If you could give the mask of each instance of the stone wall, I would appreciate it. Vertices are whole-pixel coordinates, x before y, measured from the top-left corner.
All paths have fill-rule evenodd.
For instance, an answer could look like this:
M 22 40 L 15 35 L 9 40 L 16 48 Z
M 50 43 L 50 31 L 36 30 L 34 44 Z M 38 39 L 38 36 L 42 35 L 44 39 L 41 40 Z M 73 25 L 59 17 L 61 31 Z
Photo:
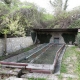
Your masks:
M 53 42 L 54 44 L 54 38 L 59 38 L 59 43 L 65 43 L 65 42 L 62 36 L 62 32 L 56 32 L 58 33 L 52 32 L 51 34 L 52 36 L 50 40 L 51 44 Z
M 0 39 L 0 55 L 1 57 L 4 51 L 4 39 Z
M 7 53 L 15 52 L 16 51 L 20 49 L 25 48 L 31 45 L 33 45 L 33 42 L 31 37 L 30 36 L 28 37 L 23 37 L 11 38 L 7 38 Z M 0 57 L 4 52 L 4 39 L 0 39 Z

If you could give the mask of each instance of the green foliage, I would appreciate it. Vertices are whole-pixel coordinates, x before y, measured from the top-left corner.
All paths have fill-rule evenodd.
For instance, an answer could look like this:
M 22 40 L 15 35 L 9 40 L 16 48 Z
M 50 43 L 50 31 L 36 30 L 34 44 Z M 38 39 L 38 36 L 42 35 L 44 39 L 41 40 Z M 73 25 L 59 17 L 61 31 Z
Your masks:
M 77 34 L 77 39 L 76 39 L 79 49 L 80 47 L 80 33 Z
M 5 34 L 9 34 L 8 33 L 12 35 L 10 36 L 24 36 L 26 31 L 28 30 L 26 29 L 32 28 L 34 25 L 34 28 L 36 24 L 37 27 L 41 25 L 40 22 L 42 19 L 43 12 L 37 10 L 37 7 L 33 4 L 27 3 L 28 5 L 21 4 L 17 4 L 17 1 L 16 0 L 12 0 L 11 3 L 8 4 L 11 4 L 13 5 L 9 7 L 7 6 L 7 9 L 5 7 L 3 7 L 5 2 L 5 5 L 6 7 L 6 3 L 7 5 L 8 3 L 7 4 L 6 1 L 2 1 L 4 2 L 3 4 L 1 2 L 2 5 L 1 10 L 1 14 L 2 12 L 0 19 L 1 19 L 1 23 L 0 21 L 1 25 L 0 28 L 2 32 L 2 34 L 4 34 L 6 30 L 8 32 Z M 19 8 L 17 7 L 21 5 L 24 5 L 25 7 L 24 9 L 23 7 L 19 9 Z M 7 16 L 5 12 L 7 11 L 8 8 L 9 10 L 8 9 Z M 3 11 L 4 9 L 4 13 Z
M 47 80 L 44 78 L 30 78 L 27 80 Z
M 8 34 L 9 33 L 9 29 L 2 29 L 1 33 L 4 34 Z
M 31 34 L 31 35 L 33 42 L 35 42 L 36 34 L 36 33 L 32 31 Z
M 20 3 L 20 0 L 1 0 L 1 2 L 5 5 L 7 5 L 7 7 L 11 7 L 10 8 L 14 6 L 18 6 L 18 3 Z
M 64 11 L 60 13 L 59 14 L 59 15 L 53 17 L 53 21 L 51 25 L 48 27 L 53 28 L 67 28 L 69 26 L 71 19 L 70 21 L 71 15 L 69 12 Z
M 71 24 L 70 26 L 69 24 L 69 28 L 80 28 L 80 20 L 76 20 L 72 23 Z
M 64 39 L 64 40 L 68 45 L 70 40 L 72 43 L 72 45 L 75 41 L 75 35 L 73 34 L 69 34 L 63 33 L 62 35 Z
M 39 39 L 41 44 L 45 43 L 49 43 L 49 41 L 52 35 L 48 34 L 37 34 L 37 38 Z
M 68 5 L 66 4 L 68 4 L 68 0 L 65 0 L 63 3 L 63 0 L 53 0 L 55 1 L 50 1 L 51 4 L 54 10 L 54 14 L 55 18 L 53 18 L 53 22 L 52 23 L 49 27 L 50 28 L 80 28 L 80 6 L 75 8 L 76 9 L 74 9 L 70 11 L 66 11 Z
M 15 21 L 13 17 L 5 17 L 2 23 L 2 25 L 4 25 L 6 26 L 2 28 L 1 31 L 2 34 L 11 34 L 11 36 L 25 36 L 25 30 L 23 29 L 25 29 L 24 25 L 23 25 L 19 23 L 20 17 L 21 16 L 16 16 Z M 25 22 L 25 21 L 24 20 L 24 22 Z
M 62 12 L 58 15 L 59 19 L 64 19 L 70 17 L 70 13 L 65 11 Z
M 10 17 L 10 13 L 12 16 L 12 12 L 14 9 L 15 8 L 11 9 L 15 1 L 16 0 L 1 0 L 0 5 L 1 3 L 0 8 L 0 28 L 1 32 L 0 33 L 5 34 L 9 34 L 11 29 L 12 32 L 12 30 L 14 27 L 13 28 L 14 24 L 17 26 L 16 24 L 19 23 L 17 21 L 13 21 Z M 14 31 L 16 29 L 15 27 Z
M 55 30 L 55 28 L 59 28 L 61 26 L 59 25 L 55 25 L 54 28 Z
M 0 3 L 1 4 L 0 7 L 1 11 L 0 9 L 0 27 L 1 31 L 3 29 L 9 29 L 9 33 L 11 33 L 14 37 L 16 34 L 16 37 L 18 33 L 18 35 L 21 34 L 19 35 L 24 34 L 21 32 L 26 32 L 27 30 L 28 28 L 28 30 L 32 28 L 47 28 L 45 27 L 49 26 L 50 23 L 53 18 L 53 15 L 46 13 L 46 11 L 42 8 L 36 6 L 35 4 L 26 2 L 22 3 L 18 0 L 1 0 Z M 3 31 L 5 30 L 2 31 L 4 35 L 4 33 Z M 13 27 L 14 26 L 16 27 Z
M 43 19 L 44 21 L 53 20 L 53 15 L 51 14 L 43 14 Z
M 2 25 L 2 23 L 7 15 L 8 15 L 9 10 L 10 11 L 8 7 L 5 5 L 1 3 L 0 4 L 0 30 L 3 26 L 4 27 L 4 25 Z
M 18 23 L 17 26 L 20 26 L 22 30 L 20 30 L 25 32 L 28 30 L 26 29 L 37 28 L 73 28 L 78 27 L 79 29 L 80 21 L 78 18 L 77 19 L 78 16 L 80 12 L 78 9 L 77 12 L 75 11 L 77 10 L 71 11 L 66 11 L 68 0 L 65 0 L 64 4 L 63 2 L 62 4 L 62 0 L 56 0 L 52 2 L 50 2 L 53 7 L 54 9 L 55 7 L 56 12 L 57 10 L 59 14 L 57 15 L 57 12 L 56 14 L 57 16 L 51 14 L 49 14 L 43 9 L 39 7 L 32 3 L 24 2 L 22 3 L 18 0 L 1 0 L 0 5 L 0 29 L 2 29 L 6 27 L 10 25 L 13 26 L 14 26 L 14 24 Z M 9 19 L 10 22 L 9 25 L 6 24 L 8 23 L 2 24 L 2 22 L 5 22 L 5 18 L 10 18 L 13 17 L 13 21 L 11 18 L 11 22 Z M 19 19 L 18 22 L 17 23 L 16 17 L 16 16 L 18 17 L 19 15 Z M 16 36 L 18 32 L 16 30 L 16 33 L 14 35 L 16 34 Z M 10 31 L 13 33 L 15 31 Z M 23 33 L 19 33 L 20 35 Z M 76 13 L 76 15 L 77 17 L 76 17 L 75 16 Z M 74 16 L 75 18 L 75 20 L 74 18 L 73 20 Z M 11 30 L 11 28 L 9 29 Z M 13 30 L 13 27 L 12 28 Z

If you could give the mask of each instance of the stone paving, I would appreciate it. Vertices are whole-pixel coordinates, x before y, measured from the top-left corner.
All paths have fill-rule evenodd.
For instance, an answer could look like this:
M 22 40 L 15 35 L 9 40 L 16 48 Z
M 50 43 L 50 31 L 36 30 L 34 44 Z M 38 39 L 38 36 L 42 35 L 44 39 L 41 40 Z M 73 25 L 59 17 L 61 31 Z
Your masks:
M 9 77 L 12 76 L 13 76 L 17 77 L 19 73 L 21 70 L 22 69 L 16 69 L 12 68 L 14 69 L 10 68 L 0 68 L 0 80 L 4 80 Z
M 10 76 L 6 76 L 3 78 L 2 79 L 0 75 L 0 80 L 28 80 L 28 78 L 34 78 L 34 79 L 35 80 L 36 77 L 36 79 L 41 78 L 43 78 L 47 80 L 78 80 L 78 76 L 77 75 L 67 74 L 62 73 L 58 75 L 53 74 L 49 74 L 37 73 L 28 73 L 26 74 L 21 76 L 21 78 L 19 78 L 15 76 L 12 76 L 8 77 Z M 60 76 L 61 76 L 61 77 L 60 78 Z
M 47 80 L 61 80 L 59 77 L 60 76 L 62 76 L 62 80 L 64 80 L 64 79 L 67 80 L 67 78 L 72 78 L 70 79 L 77 80 L 78 78 L 78 76 L 77 75 L 67 74 L 58 74 L 60 75 L 49 74 L 37 73 L 30 73 L 20 76 L 23 78 L 45 78 Z

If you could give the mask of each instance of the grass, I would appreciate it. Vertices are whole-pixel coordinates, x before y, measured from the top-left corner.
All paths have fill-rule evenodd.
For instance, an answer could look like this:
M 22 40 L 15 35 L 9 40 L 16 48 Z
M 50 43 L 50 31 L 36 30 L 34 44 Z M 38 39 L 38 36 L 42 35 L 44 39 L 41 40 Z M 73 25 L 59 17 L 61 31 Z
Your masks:
M 47 80 L 44 78 L 28 78 L 28 80 Z
M 69 77 L 67 80 L 73 80 L 73 79 Z
M 66 73 L 67 72 L 66 65 L 63 63 L 61 66 L 61 71 L 62 73 Z
M 78 74 L 79 78 L 79 80 L 80 80 L 80 51 L 79 52 L 76 48 L 76 54 L 78 63 L 77 61 L 76 65 L 77 63 L 76 73 Z M 78 49 L 80 50 L 80 48 Z
M 59 80 L 62 80 L 63 78 L 61 74 L 58 76 Z
M 64 56 L 62 61 L 62 64 L 61 64 L 61 71 L 62 73 L 67 73 L 68 71 L 67 71 L 68 63 L 73 64 L 73 63 L 71 63 L 72 62 L 71 60 L 73 60 L 71 59 L 73 55 L 76 55 L 75 48 L 77 47 L 73 46 L 72 47 L 67 47 L 67 48 L 64 54 Z M 66 61 L 69 60 L 70 57 L 70 61 Z M 68 63 L 67 63 L 68 62 Z
M 71 74 L 78 75 L 80 77 L 80 51 L 79 52 L 78 47 L 74 46 L 70 46 L 69 48 L 68 46 L 65 52 L 62 60 L 61 69 L 61 73 L 65 73 L 68 74 L 66 73 Z M 72 80 L 74 79 L 68 78 L 68 80 Z M 80 80 L 80 79 L 79 77 L 79 80 Z

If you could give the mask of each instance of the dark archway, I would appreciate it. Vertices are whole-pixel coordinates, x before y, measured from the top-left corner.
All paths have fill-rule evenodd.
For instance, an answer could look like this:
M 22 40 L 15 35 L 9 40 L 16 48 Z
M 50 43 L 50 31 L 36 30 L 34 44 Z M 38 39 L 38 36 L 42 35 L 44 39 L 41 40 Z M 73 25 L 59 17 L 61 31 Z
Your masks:
M 37 34 L 37 38 L 38 38 L 41 44 L 44 43 L 49 43 L 50 39 L 52 36 L 51 34 L 45 34 L 47 33 L 43 34 Z

